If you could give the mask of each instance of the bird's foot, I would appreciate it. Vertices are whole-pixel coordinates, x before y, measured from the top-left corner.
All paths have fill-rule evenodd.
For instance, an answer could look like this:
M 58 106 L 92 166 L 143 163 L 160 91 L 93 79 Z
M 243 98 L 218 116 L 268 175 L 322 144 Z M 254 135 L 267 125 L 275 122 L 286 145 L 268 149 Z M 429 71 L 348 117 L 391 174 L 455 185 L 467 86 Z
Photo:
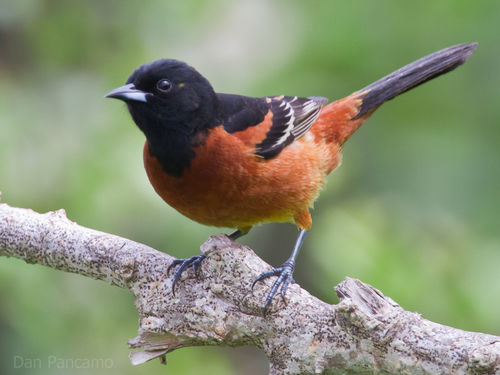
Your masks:
M 173 261 L 167 270 L 167 276 L 169 275 L 171 268 L 172 268 L 180 264 L 179 269 L 175 273 L 173 278 L 172 287 L 172 292 L 175 297 L 175 288 L 176 284 L 179 280 L 184 270 L 189 267 L 192 267 L 194 273 L 197 278 L 202 261 L 207 257 L 202 254 L 186 259 L 177 259 Z
M 272 276 L 278 276 L 277 280 L 274 283 L 266 299 L 263 311 L 263 316 L 266 316 L 267 309 L 269 306 L 280 285 L 281 285 L 280 293 L 284 303 L 286 304 L 285 295 L 287 288 L 290 283 L 295 283 L 292 277 L 294 272 L 295 262 L 288 259 L 280 268 L 273 269 L 270 271 L 262 273 L 252 284 L 252 290 L 256 283 L 262 280 Z

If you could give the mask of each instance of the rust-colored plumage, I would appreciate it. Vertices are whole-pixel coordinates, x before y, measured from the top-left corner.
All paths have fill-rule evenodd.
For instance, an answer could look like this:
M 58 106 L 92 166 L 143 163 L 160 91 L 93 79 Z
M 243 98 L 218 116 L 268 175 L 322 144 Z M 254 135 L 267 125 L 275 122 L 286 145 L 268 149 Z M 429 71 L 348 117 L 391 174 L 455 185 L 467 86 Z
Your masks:
M 339 165 L 341 156 L 341 145 L 370 115 L 354 120 L 362 101 L 358 95 L 334 102 L 323 108 L 318 119 L 305 135 L 283 150 L 279 157 L 264 160 L 255 156 L 255 145 L 261 142 L 270 128 L 272 115 L 267 117 L 260 125 L 229 135 L 222 125 L 208 131 L 200 145 L 194 148 L 196 155 L 182 177 L 178 178 L 162 172 L 162 167 L 156 158 L 150 155 L 147 140 L 144 149 L 144 165 L 151 183 L 155 190 L 168 204 L 187 217 L 204 225 L 235 228 L 247 230 L 253 226 L 268 222 L 294 222 L 299 229 L 309 230 L 312 224 L 308 210 L 313 204 L 325 182 L 325 177 Z

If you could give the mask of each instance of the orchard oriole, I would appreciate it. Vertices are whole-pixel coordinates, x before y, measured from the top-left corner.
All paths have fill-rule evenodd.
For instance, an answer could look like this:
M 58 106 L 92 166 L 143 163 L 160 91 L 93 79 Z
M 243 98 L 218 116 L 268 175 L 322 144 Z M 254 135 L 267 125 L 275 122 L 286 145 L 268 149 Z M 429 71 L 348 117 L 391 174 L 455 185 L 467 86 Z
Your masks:
M 454 46 L 429 55 L 402 68 L 347 97 L 326 105 L 327 99 L 322 97 L 271 96 L 258 98 L 215 93 L 209 82 L 193 68 L 183 62 L 171 59 L 163 59 L 140 66 L 132 73 L 125 85 L 110 92 L 106 96 L 124 101 L 134 121 L 147 137 L 143 152 L 145 169 L 152 185 L 163 200 L 182 214 L 199 223 L 211 226 L 237 228 L 229 237 L 235 239 L 247 233 L 255 225 L 270 222 L 291 222 L 297 225 L 299 233 L 291 256 L 281 267 L 261 274 L 254 283 L 271 276 L 278 276 L 264 304 L 264 315 L 280 285 L 283 299 L 293 273 L 297 256 L 312 222 L 309 210 L 324 184 L 325 177 L 340 164 L 342 145 L 370 116 L 381 104 L 419 85 L 460 66 L 471 55 L 477 43 Z M 169 268 L 181 264 L 174 276 L 172 290 L 186 267 L 193 267 L 195 274 L 205 256 L 200 255 L 187 259 L 175 260 Z

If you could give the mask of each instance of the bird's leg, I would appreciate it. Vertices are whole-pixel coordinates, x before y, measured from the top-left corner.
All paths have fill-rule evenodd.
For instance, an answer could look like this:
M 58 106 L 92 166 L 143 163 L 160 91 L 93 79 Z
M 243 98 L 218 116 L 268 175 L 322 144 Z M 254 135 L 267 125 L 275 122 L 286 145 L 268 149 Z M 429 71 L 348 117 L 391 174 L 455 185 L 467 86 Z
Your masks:
M 201 253 L 200 255 L 194 256 L 190 258 L 184 259 L 177 259 L 173 261 L 170 265 L 167 270 L 167 277 L 171 269 L 172 268 L 180 264 L 179 269 L 175 273 L 173 277 L 172 288 L 172 292 L 175 296 L 175 287 L 181 276 L 184 270 L 189 267 L 192 267 L 194 273 L 197 278 L 202 261 L 207 257 Z M 251 227 L 245 227 L 247 228 L 238 229 L 232 233 L 227 236 L 234 241 L 235 240 L 245 235 L 250 231 Z
M 250 232 L 251 226 L 250 228 L 238 229 L 227 236 L 230 238 L 230 239 L 234 241 L 239 238 L 245 235 Z
M 273 276 L 278 276 L 277 280 L 274 283 L 266 299 L 263 311 L 264 318 L 265 317 L 267 309 L 281 284 L 280 292 L 283 300 L 285 303 L 285 296 L 286 290 L 290 282 L 294 282 L 293 278 L 292 278 L 294 270 L 296 258 L 308 232 L 304 229 L 300 229 L 300 230 L 291 255 L 289 259 L 279 268 L 263 273 L 252 283 L 252 289 L 256 283 L 266 278 Z

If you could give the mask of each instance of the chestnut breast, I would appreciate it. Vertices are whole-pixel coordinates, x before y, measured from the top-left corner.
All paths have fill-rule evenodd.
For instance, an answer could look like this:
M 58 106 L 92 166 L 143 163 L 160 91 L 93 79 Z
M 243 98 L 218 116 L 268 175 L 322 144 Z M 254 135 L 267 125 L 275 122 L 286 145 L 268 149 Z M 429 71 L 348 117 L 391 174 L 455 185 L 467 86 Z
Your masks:
M 318 145 L 313 134 L 307 134 L 284 149 L 278 157 L 265 160 L 259 159 L 254 153 L 256 149 L 249 146 L 245 139 L 240 139 L 237 133 L 230 135 L 220 126 L 211 130 L 202 144 L 194 148 L 196 155 L 181 177 L 175 177 L 165 173 L 155 157 L 150 156 L 147 140 L 144 147 L 144 160 L 145 168 L 151 183 L 156 191 L 168 204 L 187 217 L 202 224 L 220 227 L 243 228 L 266 222 L 293 222 L 296 215 L 311 206 L 324 183 L 324 178 L 331 166 L 332 151 L 331 147 Z M 340 149 L 333 158 L 339 159 Z

